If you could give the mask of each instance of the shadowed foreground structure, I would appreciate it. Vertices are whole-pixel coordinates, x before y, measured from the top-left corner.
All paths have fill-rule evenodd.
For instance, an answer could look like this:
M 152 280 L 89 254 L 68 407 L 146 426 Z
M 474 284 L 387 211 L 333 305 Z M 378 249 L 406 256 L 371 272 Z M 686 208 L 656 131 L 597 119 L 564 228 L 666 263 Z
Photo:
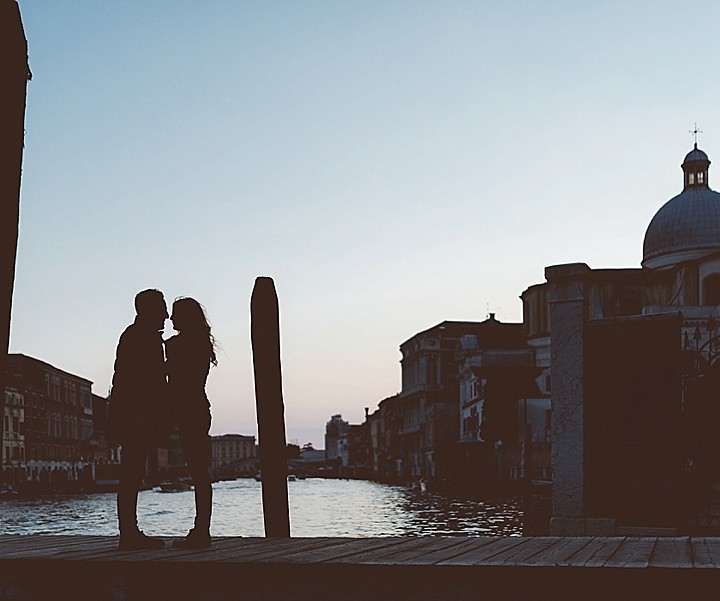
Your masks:
M 31 78 L 27 54 L 27 44 L 18 6 L 15 0 L 0 0 L 0 107 L 0 384 L 2 379 L 7 358 L 17 250 L 19 218 L 21 171 L 24 144 L 24 125 L 27 83 Z
M 215 538 L 210 550 L 119 552 L 115 537 L 79 536 L 6 536 L 0 536 L 0 599 L 174 599 L 281 601 L 457 601 L 481 598 L 504 599 L 533 598 L 575 599 L 704 598 L 720 581 L 720 538 L 658 537 L 469 537 L 325 538 Z

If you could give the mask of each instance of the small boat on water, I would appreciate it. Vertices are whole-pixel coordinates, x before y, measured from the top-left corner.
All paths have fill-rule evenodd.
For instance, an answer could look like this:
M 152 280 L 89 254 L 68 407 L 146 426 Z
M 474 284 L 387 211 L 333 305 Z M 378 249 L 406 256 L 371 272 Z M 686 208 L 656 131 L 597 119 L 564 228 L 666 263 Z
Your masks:
M 159 483 L 159 492 L 183 492 L 192 490 L 192 486 L 188 481 L 175 480 L 173 481 L 164 481 Z
M 411 482 L 408 486 L 413 490 L 423 493 L 427 492 L 427 482 L 424 478 L 420 478 L 419 480 Z
M 19 496 L 19 492 L 13 488 L 10 484 L 5 483 L 0 486 L 0 499 L 8 499 L 15 498 Z

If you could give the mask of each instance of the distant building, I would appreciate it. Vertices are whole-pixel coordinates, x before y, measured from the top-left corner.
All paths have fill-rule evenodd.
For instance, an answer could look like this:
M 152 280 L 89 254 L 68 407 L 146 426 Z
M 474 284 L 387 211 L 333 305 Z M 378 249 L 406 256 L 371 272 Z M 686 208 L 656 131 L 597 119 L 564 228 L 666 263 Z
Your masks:
M 395 394 L 380 401 L 376 411 L 366 416 L 366 424 L 369 429 L 368 436 L 368 461 L 371 473 L 375 479 L 385 482 L 394 482 L 400 469 L 396 463 L 401 455 L 401 449 L 399 435 L 399 395 Z
M 481 484 L 498 477 L 500 481 L 516 480 L 525 477 L 545 478 L 549 475 L 550 459 L 549 432 L 546 426 L 550 403 L 549 396 L 538 388 L 537 380 L 543 369 L 537 367 L 534 348 L 527 343 L 522 323 L 501 323 L 491 313 L 489 318 L 480 324 L 475 334 L 462 336 L 457 354 L 459 374 L 459 454 L 452 467 L 456 472 L 456 478 Z
M 443 480 L 449 475 L 455 455 L 455 446 L 459 436 L 459 374 L 458 353 L 460 342 L 464 337 L 481 336 L 488 326 L 478 322 L 444 321 L 429 329 L 416 334 L 400 345 L 402 373 L 402 388 L 394 408 L 399 413 L 393 416 L 394 423 L 399 429 L 399 447 L 395 445 L 391 460 L 395 465 L 396 472 L 395 477 L 402 480 L 432 479 Z
M 325 464 L 325 449 L 315 449 L 311 447 L 304 447 L 300 449 L 300 458 L 302 462 L 306 463 Z
M 107 423 L 110 399 L 92 393 L 93 422 L 93 431 L 90 440 L 90 445 L 92 452 L 90 459 L 95 465 L 110 463 L 118 463 L 120 459 L 119 447 L 108 444 L 107 435 Z
M 226 434 L 211 437 L 212 455 L 212 466 L 215 476 L 234 477 L 255 472 L 255 465 L 257 461 L 256 445 L 254 436 L 235 434 Z
M 326 461 L 340 461 L 341 465 L 347 465 L 349 460 L 347 435 L 350 429 L 350 425 L 347 421 L 343 420 L 341 414 L 335 414 L 326 424 L 325 435 L 324 439 L 325 445 L 325 457 Z

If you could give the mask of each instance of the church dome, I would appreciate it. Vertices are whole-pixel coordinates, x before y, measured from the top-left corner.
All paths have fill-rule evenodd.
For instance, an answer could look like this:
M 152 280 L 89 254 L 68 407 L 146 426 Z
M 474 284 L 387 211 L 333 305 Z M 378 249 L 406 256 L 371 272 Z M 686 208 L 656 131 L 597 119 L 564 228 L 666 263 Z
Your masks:
M 693 150 L 690 151 L 686 156 L 683 162 L 683 165 L 690 162 L 697 161 L 705 161 L 710 162 L 707 154 L 703 151 L 697 148 L 697 145 L 695 145 Z
M 671 199 L 660 208 L 651 221 L 646 232 L 643 247 L 643 267 L 655 269 L 672 266 L 682 261 L 701 257 L 705 255 L 720 251 L 720 194 L 710 189 L 708 183 L 708 173 L 710 162 L 706 154 L 695 145 L 692 151 L 686 155 L 682 165 L 684 176 L 684 189 L 680 194 Z

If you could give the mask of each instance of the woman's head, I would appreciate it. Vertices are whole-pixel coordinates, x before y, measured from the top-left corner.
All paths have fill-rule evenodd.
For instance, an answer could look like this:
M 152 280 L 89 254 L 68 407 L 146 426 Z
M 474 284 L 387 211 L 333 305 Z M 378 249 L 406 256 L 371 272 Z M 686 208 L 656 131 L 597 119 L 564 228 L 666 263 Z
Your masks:
M 175 300 L 172 306 L 172 312 L 170 318 L 176 331 L 193 335 L 201 336 L 207 339 L 210 347 L 211 361 L 216 366 L 217 362 L 215 351 L 215 342 L 204 308 L 199 302 L 192 298 L 188 297 L 182 297 Z

